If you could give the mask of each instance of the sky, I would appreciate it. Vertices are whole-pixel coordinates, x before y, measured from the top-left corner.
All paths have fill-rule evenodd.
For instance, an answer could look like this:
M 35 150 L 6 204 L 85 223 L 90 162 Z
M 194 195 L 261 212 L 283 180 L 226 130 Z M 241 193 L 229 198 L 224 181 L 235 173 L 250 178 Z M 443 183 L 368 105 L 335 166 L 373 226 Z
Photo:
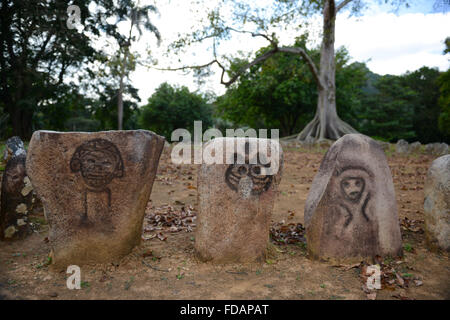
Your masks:
M 435 67 L 444 72 L 450 67 L 449 55 L 443 56 L 444 40 L 450 33 L 450 13 L 436 12 L 432 9 L 435 0 L 421 0 L 413 2 L 410 8 L 402 8 L 395 14 L 390 6 L 376 4 L 376 1 L 368 1 L 373 4 L 359 17 L 349 17 L 345 11 L 339 14 L 336 23 L 336 47 L 346 46 L 353 61 L 365 62 L 371 71 L 382 75 L 387 74 L 399 75 L 409 71 L 413 71 L 423 66 Z M 150 47 L 152 59 L 157 59 L 159 68 L 174 67 L 207 63 L 212 59 L 210 43 L 189 49 L 184 55 L 167 55 L 167 45 L 178 38 L 179 33 L 187 32 L 198 25 L 197 19 L 209 10 L 205 7 L 189 7 L 190 0 L 161 0 L 156 3 L 160 13 L 151 15 L 152 21 L 162 34 L 162 42 L 158 47 L 154 35 L 144 34 L 132 48 L 144 55 Z M 140 65 L 130 76 L 131 83 L 137 88 L 143 105 L 161 83 L 166 81 L 172 85 L 185 85 L 192 91 L 222 95 L 226 89 L 220 82 L 220 69 L 213 69 L 216 73 L 207 78 L 200 86 L 193 75 L 178 71 L 161 71 Z M 238 49 L 250 53 L 268 45 L 265 39 L 239 35 L 222 44 L 221 53 L 235 55 Z M 319 32 L 321 28 L 321 16 L 311 17 L 311 34 L 316 45 L 320 44 Z M 295 35 L 289 30 L 281 34 L 281 44 L 291 45 Z M 214 1 L 206 1 L 210 9 L 214 6 Z M 151 0 L 141 2 L 154 3 Z

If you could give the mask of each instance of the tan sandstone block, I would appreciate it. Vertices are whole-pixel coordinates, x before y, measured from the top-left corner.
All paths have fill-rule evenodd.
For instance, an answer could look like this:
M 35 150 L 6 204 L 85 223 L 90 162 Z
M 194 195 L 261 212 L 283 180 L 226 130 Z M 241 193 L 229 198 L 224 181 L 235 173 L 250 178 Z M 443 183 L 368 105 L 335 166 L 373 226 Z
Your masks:
M 201 260 L 221 263 L 228 262 L 249 262 L 264 259 L 269 239 L 269 230 L 274 202 L 281 177 L 283 162 L 283 155 L 282 150 L 277 141 L 264 139 L 226 138 L 217 138 L 204 145 L 203 153 L 213 146 L 223 146 L 223 164 L 202 164 L 198 173 L 198 186 L 199 208 L 195 241 L 196 254 Z M 266 140 L 267 146 L 273 145 L 279 156 L 269 151 L 266 157 L 254 147 L 262 140 Z M 226 156 L 227 145 L 232 147 L 237 152 L 230 152 L 228 162 Z M 235 143 L 241 141 L 243 149 L 235 149 Z M 244 164 L 238 164 L 237 158 L 243 159 Z M 268 174 L 270 167 L 277 170 Z M 251 141 L 246 146 L 245 141 Z
M 322 161 L 318 172 L 313 181 L 305 206 L 305 221 L 307 245 L 310 256 L 316 259 L 354 261 L 369 260 L 377 255 L 382 256 L 398 256 L 402 254 L 402 243 L 394 187 L 391 174 L 385 154 L 379 144 L 370 138 L 360 134 L 348 134 L 336 141 L 327 152 Z
M 27 159 L 27 172 L 36 193 L 41 198 L 50 227 L 49 239 L 52 249 L 53 262 L 58 266 L 77 265 L 88 263 L 114 262 L 130 252 L 140 241 L 145 207 L 148 202 L 162 149 L 164 144 L 164 138 L 144 129 L 134 131 L 110 131 L 90 133 L 80 132 L 71 132 L 67 133 L 46 131 L 35 131 L 30 142 Z

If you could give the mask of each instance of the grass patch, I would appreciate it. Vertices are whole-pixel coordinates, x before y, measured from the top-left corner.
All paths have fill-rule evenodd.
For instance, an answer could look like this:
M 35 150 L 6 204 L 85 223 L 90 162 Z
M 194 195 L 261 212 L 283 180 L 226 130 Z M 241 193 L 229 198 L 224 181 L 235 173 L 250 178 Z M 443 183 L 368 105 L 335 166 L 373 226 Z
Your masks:
M 48 224 L 47 222 L 44 218 L 36 217 L 30 217 L 30 222 L 37 224 L 43 225 L 47 225 Z
M 414 249 L 410 243 L 405 243 L 403 247 L 405 251 L 410 252 L 412 252 Z

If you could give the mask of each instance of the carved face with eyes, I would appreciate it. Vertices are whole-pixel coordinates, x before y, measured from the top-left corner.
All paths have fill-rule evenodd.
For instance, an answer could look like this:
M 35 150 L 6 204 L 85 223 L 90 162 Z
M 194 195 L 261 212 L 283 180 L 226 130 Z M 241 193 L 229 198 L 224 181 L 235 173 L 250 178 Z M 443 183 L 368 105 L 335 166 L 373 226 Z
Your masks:
M 101 139 L 96 139 L 87 142 L 79 147 L 72 158 L 71 165 L 72 172 L 81 171 L 81 174 L 86 184 L 95 189 L 101 189 L 110 183 L 113 178 L 123 176 L 123 164 L 118 149 L 109 141 Z
M 359 177 L 347 177 L 343 179 L 342 180 L 340 184 L 342 192 L 345 198 L 351 201 L 352 202 L 358 202 L 360 199 L 364 190 L 365 186 L 365 182 L 363 178 Z
M 258 195 L 262 193 L 267 190 L 271 186 L 273 175 L 266 175 L 265 172 L 266 168 L 270 167 L 270 164 L 263 165 L 259 164 L 232 164 L 227 168 L 225 175 L 226 181 L 229 187 L 234 190 L 239 192 L 241 194 L 246 198 L 251 194 L 254 195 Z
M 86 183 L 92 187 L 97 188 L 103 185 L 109 184 L 114 177 L 115 163 L 116 162 L 113 156 L 107 152 L 97 151 L 89 152 L 84 155 L 81 160 L 81 173 Z

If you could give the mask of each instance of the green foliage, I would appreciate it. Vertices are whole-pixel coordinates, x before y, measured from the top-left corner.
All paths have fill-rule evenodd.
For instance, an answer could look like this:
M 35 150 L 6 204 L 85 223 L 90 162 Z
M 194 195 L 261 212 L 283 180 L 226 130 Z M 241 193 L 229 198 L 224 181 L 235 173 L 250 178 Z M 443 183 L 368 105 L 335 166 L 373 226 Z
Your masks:
M 0 136 L 18 135 L 26 139 L 30 137 L 33 130 L 40 129 L 50 129 L 65 130 L 67 126 L 72 127 L 75 122 L 93 130 L 96 124 L 88 121 L 91 117 L 89 106 L 93 103 L 83 96 L 93 98 L 92 91 L 98 90 L 98 74 L 92 69 L 92 65 L 104 65 L 108 60 L 102 49 L 94 49 L 93 42 L 100 36 L 108 36 L 122 43 L 125 38 L 118 30 L 117 22 L 128 18 L 130 8 L 137 8 L 132 0 L 120 0 L 118 5 L 116 0 L 75 0 L 70 2 L 37 0 L 22 1 L 16 0 L 1 0 L 0 5 L 0 50 L 1 57 L 0 82 Z M 67 8 L 70 3 L 80 7 L 82 29 L 69 29 L 66 24 L 68 16 Z M 153 6 L 147 6 L 131 12 L 138 31 L 142 32 L 141 26 L 152 31 L 154 26 L 143 16 L 145 12 L 154 10 Z M 97 12 L 89 12 L 90 3 L 100 8 Z M 114 85 L 111 69 L 106 81 Z M 133 66 L 133 55 L 127 65 Z M 115 95 L 111 94 L 109 100 Z
M 404 86 L 400 77 L 387 75 L 380 77 L 374 87 L 379 91 L 375 94 L 367 96 L 364 102 L 364 109 L 360 115 L 361 122 L 359 129 L 364 133 L 371 136 L 376 136 L 383 137 L 388 141 L 395 141 L 399 139 L 408 139 L 415 136 L 413 129 L 413 118 L 414 110 L 411 102 L 416 98 L 415 92 L 409 88 Z
M 445 122 L 445 96 L 442 92 L 442 87 L 447 82 L 437 69 L 423 67 L 413 72 L 409 72 L 400 76 L 387 75 L 379 77 L 369 71 L 368 82 L 363 95 L 362 104 L 355 114 L 358 123 L 355 127 L 361 132 L 381 140 L 394 142 L 400 139 L 425 143 L 436 142 L 448 140 L 443 131 L 445 124 L 438 126 L 439 121 Z M 441 94 L 439 90 L 439 83 L 441 87 Z
M 102 91 L 103 92 L 98 92 L 99 96 L 92 104 L 92 110 L 93 118 L 100 123 L 99 127 L 103 130 L 112 130 L 117 129 L 117 122 L 118 112 L 117 103 L 118 95 L 116 87 L 106 84 Z M 123 127 L 125 130 L 136 129 L 138 125 L 137 122 L 137 117 L 139 113 L 138 105 L 137 104 L 140 100 L 137 89 L 130 85 L 124 87 L 124 91 L 128 93 L 128 99 L 123 99 L 123 113 L 124 125 Z
M 228 90 L 226 94 L 216 101 L 218 112 L 223 118 L 231 121 L 238 125 L 247 125 L 253 128 L 280 128 L 281 136 L 291 134 L 299 130 L 313 115 L 317 98 L 316 85 L 305 63 L 297 56 L 291 54 L 281 53 L 270 58 L 260 65 L 252 67 L 249 71 L 240 77 L 239 82 Z M 245 61 L 235 60 L 232 65 L 232 70 L 238 68 Z M 263 48 L 258 52 L 257 56 L 265 53 L 270 48 Z
M 439 130 L 444 137 L 446 141 L 450 141 L 450 69 L 445 72 L 441 74 L 438 80 L 440 95 L 438 102 L 440 109 L 440 114 L 438 120 L 438 126 Z
M 167 83 L 163 83 L 158 87 L 153 95 L 148 99 L 148 103 L 141 108 L 141 114 L 139 120 L 139 124 L 141 128 L 148 129 L 166 137 L 170 141 L 172 131 L 178 128 L 184 128 L 193 132 L 194 120 L 202 120 L 203 131 L 213 124 L 211 107 L 207 102 L 206 98 L 199 94 L 190 92 L 187 87 L 173 87 Z
M 414 109 L 413 122 L 413 126 L 415 134 L 414 140 L 418 140 L 424 143 L 438 142 L 443 140 L 443 135 L 438 129 L 438 119 L 441 112 L 438 102 L 440 93 L 439 90 L 438 80 L 440 73 L 437 68 L 435 69 L 423 67 L 413 72 L 407 73 L 401 77 L 404 85 L 412 90 L 415 94 L 415 98 L 412 103 Z
M 0 140 L 3 139 L 5 139 L 11 135 L 12 129 L 10 125 L 9 124 L 9 115 L 6 113 L 5 113 L 0 101 Z
M 361 121 L 359 115 L 363 106 L 363 102 L 366 95 L 367 85 L 369 82 L 369 76 L 370 72 L 366 65 L 363 63 L 356 62 L 349 64 L 350 56 L 345 48 L 340 48 L 336 53 L 336 103 L 341 119 L 348 123 L 354 128 L 359 128 Z
M 241 76 L 237 83 L 227 90 L 226 94 L 216 100 L 217 113 L 221 118 L 231 121 L 238 126 L 249 126 L 256 129 L 261 128 L 280 128 L 280 136 L 288 136 L 299 132 L 313 116 L 317 103 L 317 87 L 307 65 L 301 57 L 286 53 L 278 53 L 259 65 L 253 67 L 246 73 Z M 348 52 L 343 48 L 336 51 L 336 63 L 337 103 L 343 118 L 356 126 L 357 122 L 356 112 L 360 109 L 363 91 L 366 81 L 367 67 L 361 63 L 348 64 L 349 58 Z M 232 64 L 231 73 L 247 62 L 236 58 Z M 319 59 L 319 49 L 308 52 L 315 60 Z M 295 46 L 304 46 L 304 40 L 298 39 Z M 265 53 L 270 48 L 264 48 L 259 51 L 257 56 Z

